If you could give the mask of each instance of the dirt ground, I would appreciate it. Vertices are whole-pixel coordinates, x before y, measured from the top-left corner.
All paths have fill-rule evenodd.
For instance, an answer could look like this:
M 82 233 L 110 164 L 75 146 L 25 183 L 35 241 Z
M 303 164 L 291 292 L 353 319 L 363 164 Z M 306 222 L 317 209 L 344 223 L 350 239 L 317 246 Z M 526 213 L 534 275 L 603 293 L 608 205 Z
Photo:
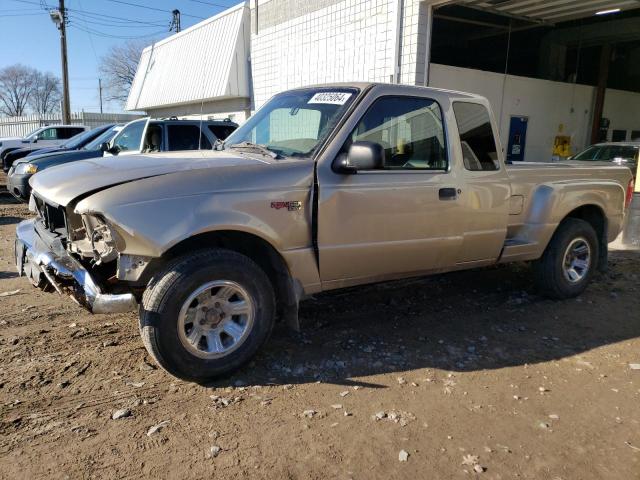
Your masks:
M 367 287 L 319 296 L 302 305 L 303 334 L 295 334 L 277 327 L 270 342 L 253 363 L 228 380 L 208 388 L 176 380 L 151 364 L 138 336 L 136 315 L 92 316 L 59 295 L 40 292 L 14 273 L 12 250 L 16 223 L 29 215 L 27 209 L 0 195 L 0 294 L 20 291 L 0 298 L 0 479 L 176 478 L 361 479 L 640 479 L 640 372 L 629 364 L 640 364 L 640 251 L 612 251 L 609 272 L 598 277 L 582 298 L 555 303 L 535 295 L 527 266 L 517 265 Z M 111 419 L 117 410 L 128 417 Z

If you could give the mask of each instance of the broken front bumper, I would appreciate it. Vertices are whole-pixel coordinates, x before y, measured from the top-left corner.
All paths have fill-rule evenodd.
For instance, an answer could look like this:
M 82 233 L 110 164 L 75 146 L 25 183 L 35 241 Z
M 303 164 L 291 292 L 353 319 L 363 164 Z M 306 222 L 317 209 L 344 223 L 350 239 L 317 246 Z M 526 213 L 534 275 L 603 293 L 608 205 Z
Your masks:
M 59 240 L 55 240 L 50 246 L 40 237 L 35 225 L 35 220 L 28 220 L 20 223 L 17 227 L 15 246 L 15 260 L 19 275 L 29 277 L 33 284 L 43 288 L 50 285 L 61 294 L 69 294 L 73 299 L 93 313 L 119 313 L 137 310 L 137 301 L 133 294 L 107 294 L 103 293 L 88 271 L 75 258 L 68 254 Z

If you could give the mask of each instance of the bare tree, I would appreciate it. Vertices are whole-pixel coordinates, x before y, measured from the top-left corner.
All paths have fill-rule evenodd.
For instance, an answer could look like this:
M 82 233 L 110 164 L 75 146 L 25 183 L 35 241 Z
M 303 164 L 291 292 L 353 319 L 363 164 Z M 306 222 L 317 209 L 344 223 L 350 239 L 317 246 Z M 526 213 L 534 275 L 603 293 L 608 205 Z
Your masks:
M 33 89 L 28 102 L 34 113 L 43 115 L 56 112 L 60 109 L 61 91 L 61 80 L 50 72 L 44 73 L 37 71 L 33 75 Z
M 104 81 L 106 96 L 106 100 L 126 102 L 135 75 L 142 51 L 148 42 L 138 41 L 129 41 L 124 44 L 113 46 L 106 55 L 102 57 L 99 69 Z
M 20 64 L 9 66 L 0 70 L 0 113 L 9 116 L 19 116 L 23 115 L 28 104 L 29 99 L 33 91 L 34 79 L 35 70 Z

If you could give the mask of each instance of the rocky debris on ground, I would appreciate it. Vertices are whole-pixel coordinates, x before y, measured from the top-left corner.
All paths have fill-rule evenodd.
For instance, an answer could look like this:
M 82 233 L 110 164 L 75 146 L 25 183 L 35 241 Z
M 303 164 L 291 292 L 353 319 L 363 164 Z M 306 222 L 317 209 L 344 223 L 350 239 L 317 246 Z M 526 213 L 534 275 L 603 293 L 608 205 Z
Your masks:
M 629 366 L 631 370 L 640 370 L 640 363 L 630 363 Z
M 373 421 L 387 420 L 399 424 L 403 427 L 416 420 L 416 416 L 409 412 L 392 410 L 388 412 L 382 411 L 377 412 L 371 417 Z
M 316 411 L 312 409 L 308 409 L 308 410 L 303 411 L 301 415 L 303 417 L 310 418 L 314 417 L 317 413 Z
M 215 458 L 221 453 L 222 449 L 220 446 L 214 445 L 210 447 L 209 454 L 210 458 Z
M 213 408 L 224 408 L 242 401 L 242 397 L 238 396 L 231 398 L 224 397 L 216 395 L 211 395 L 210 397 L 214 402 Z
M 146 434 L 149 437 L 153 436 L 156 433 L 162 430 L 162 429 L 170 424 L 170 420 L 165 420 L 155 425 L 151 426 L 148 430 Z
M 408 452 L 404 450 L 400 450 L 398 457 L 399 461 L 402 462 L 407 462 L 409 457 L 409 453 Z
M 463 456 L 462 465 L 471 467 L 475 473 L 482 473 L 487 469 L 479 463 L 479 458 L 477 455 L 467 454 Z
M 122 419 L 123 418 L 130 417 L 132 413 L 130 409 L 121 409 L 114 411 L 110 417 L 114 420 Z

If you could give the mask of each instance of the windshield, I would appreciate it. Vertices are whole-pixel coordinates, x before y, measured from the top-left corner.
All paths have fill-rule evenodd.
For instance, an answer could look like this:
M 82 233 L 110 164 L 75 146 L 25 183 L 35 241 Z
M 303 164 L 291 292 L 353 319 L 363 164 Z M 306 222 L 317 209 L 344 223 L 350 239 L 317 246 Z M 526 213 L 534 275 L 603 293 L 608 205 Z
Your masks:
M 91 142 L 87 143 L 83 148 L 85 150 L 99 150 L 102 144 L 107 143 L 121 130 L 121 126 L 113 126 L 107 130 Z
M 331 131 L 358 94 L 358 90 L 353 88 L 313 88 L 286 92 L 276 95 L 253 115 L 248 121 L 229 136 L 225 142 L 225 148 L 232 148 L 236 145 L 256 144 L 266 148 L 279 155 L 307 157 L 311 155 Z

